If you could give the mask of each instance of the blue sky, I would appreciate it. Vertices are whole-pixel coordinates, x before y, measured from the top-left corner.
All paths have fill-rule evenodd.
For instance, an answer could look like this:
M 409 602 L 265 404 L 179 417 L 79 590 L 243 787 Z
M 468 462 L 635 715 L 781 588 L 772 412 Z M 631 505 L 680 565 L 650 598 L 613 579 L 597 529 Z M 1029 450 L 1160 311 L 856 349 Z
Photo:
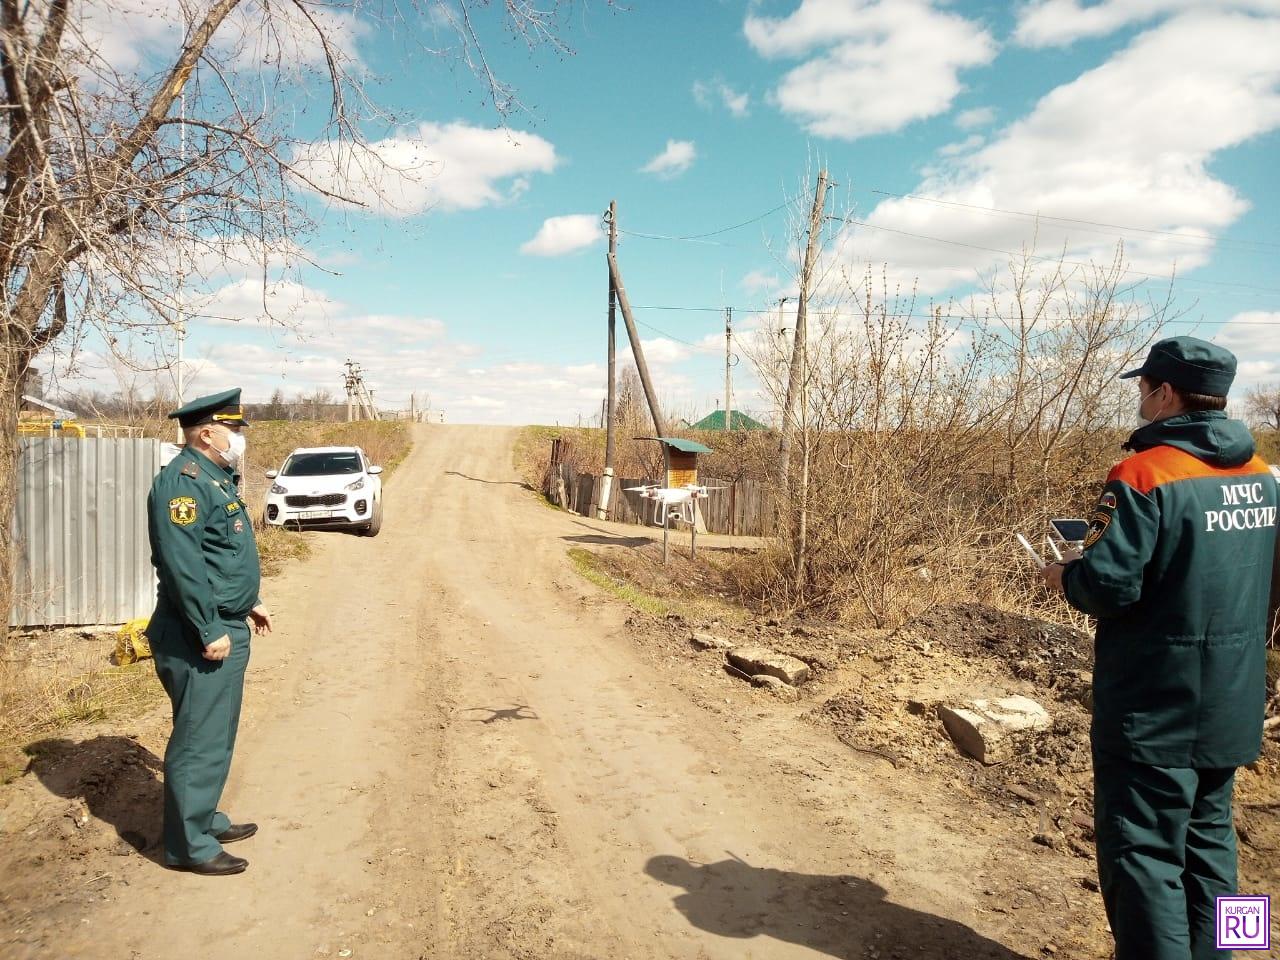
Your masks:
M 574 422 L 597 416 L 604 387 L 606 272 L 600 214 L 615 199 L 623 232 L 619 256 L 631 301 L 641 307 L 715 308 L 636 311 L 660 391 L 676 416 L 710 412 L 723 394 L 723 306 L 733 306 L 744 337 L 767 319 L 760 312 L 794 287 L 789 218 L 807 207 L 805 176 L 824 164 L 838 185 L 834 197 L 856 221 L 839 254 L 856 274 L 870 261 L 940 304 L 960 296 L 1032 238 L 1032 212 L 1041 214 L 1037 252 L 1084 260 L 1104 256 L 1123 237 L 1133 270 L 1159 277 L 1178 265 L 1178 301 L 1200 328 L 1241 354 L 1241 384 L 1280 380 L 1280 236 L 1274 166 L 1280 139 L 1280 6 L 1271 1 L 1182 3 L 1177 0 L 1048 0 L 1023 4 L 770 0 L 766 2 L 634 2 L 627 11 L 579 2 L 561 26 L 572 55 L 534 50 L 487 28 L 489 62 L 525 104 L 502 122 L 465 66 L 421 53 L 410 33 L 431 36 L 427 23 L 396 31 L 344 21 L 353 55 L 381 79 L 370 88 L 398 122 L 364 131 L 392 166 L 426 156 L 433 164 L 342 186 L 370 203 L 368 212 L 308 201 L 321 226 L 296 242 L 325 268 L 274 269 L 264 302 L 262 282 L 232 270 L 210 279 L 201 309 L 188 342 L 192 394 L 242 384 L 248 400 L 324 387 L 340 394 L 342 360 L 359 359 L 380 403 L 406 407 L 412 393 L 454 422 Z M 89 343 L 65 385 L 113 383 Z M 743 358 L 736 405 L 769 413 Z M 748 220 L 754 223 L 695 242 L 661 239 L 710 233 Z M 336 176 L 321 149 L 310 167 L 319 176 Z

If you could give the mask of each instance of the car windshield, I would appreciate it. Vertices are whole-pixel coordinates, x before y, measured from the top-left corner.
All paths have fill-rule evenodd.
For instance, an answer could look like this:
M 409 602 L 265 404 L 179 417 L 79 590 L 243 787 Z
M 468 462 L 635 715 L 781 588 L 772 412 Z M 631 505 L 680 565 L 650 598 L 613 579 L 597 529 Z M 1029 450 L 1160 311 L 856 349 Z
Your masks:
M 320 452 L 294 454 L 287 460 L 280 474 L 284 476 L 318 476 L 360 473 L 362 469 L 359 456 L 356 452 Z

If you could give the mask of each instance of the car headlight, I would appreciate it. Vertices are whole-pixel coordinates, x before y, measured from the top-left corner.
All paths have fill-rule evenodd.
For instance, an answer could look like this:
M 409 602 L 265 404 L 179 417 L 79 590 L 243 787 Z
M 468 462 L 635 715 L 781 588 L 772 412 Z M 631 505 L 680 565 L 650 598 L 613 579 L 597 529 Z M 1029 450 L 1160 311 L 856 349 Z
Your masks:
M 287 493 L 287 489 L 279 484 L 274 482 L 270 488 L 270 493 L 275 494 L 282 495 Z
M 365 486 L 365 479 L 363 478 L 346 485 L 345 489 L 349 491 L 357 491 L 363 489 Z

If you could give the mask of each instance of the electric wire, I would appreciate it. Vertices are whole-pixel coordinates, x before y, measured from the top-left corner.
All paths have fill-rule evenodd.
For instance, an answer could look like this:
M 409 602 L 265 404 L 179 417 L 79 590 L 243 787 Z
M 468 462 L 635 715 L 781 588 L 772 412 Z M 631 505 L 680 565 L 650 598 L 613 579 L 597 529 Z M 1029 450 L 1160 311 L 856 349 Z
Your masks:
M 1142 233 L 1173 238 L 1185 241 L 1190 240 L 1225 244 L 1251 246 L 1280 249 L 1280 242 L 1240 238 L 1233 238 L 1210 234 L 1188 233 L 1081 219 L 962 202 L 918 195 L 896 193 L 879 189 L 871 189 L 870 193 L 881 196 L 962 208 L 1013 216 L 1122 231 L 1128 233 Z
M 1010 257 L 1023 257 L 1040 262 L 1051 262 L 1089 268 L 1097 265 L 1082 261 L 1077 261 L 1054 256 L 1046 256 L 1027 253 L 1023 254 L 972 243 L 916 233 L 876 224 L 850 217 L 830 217 L 826 220 L 852 224 L 925 241 L 957 246 Z M 1234 281 L 1221 281 L 1204 278 L 1187 278 L 1184 282 L 1280 294 L 1280 288 L 1241 283 Z M 1157 274 L 1125 268 L 1125 274 L 1172 283 L 1179 281 L 1176 276 Z
M 720 235 L 758 222 L 789 206 L 790 200 L 787 200 L 773 208 L 748 220 L 733 225 L 702 233 L 683 236 L 675 236 L 646 233 L 618 228 L 617 233 L 645 239 L 687 242 L 705 242 L 707 238 Z

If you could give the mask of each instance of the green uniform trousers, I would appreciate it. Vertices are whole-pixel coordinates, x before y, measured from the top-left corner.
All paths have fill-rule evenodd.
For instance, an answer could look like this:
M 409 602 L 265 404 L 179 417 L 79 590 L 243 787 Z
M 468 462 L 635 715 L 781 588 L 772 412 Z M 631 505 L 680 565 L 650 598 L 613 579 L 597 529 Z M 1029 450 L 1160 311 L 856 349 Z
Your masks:
M 1116 945 L 1115 960 L 1205 960 L 1231 957 L 1231 952 L 1215 948 L 1215 898 L 1237 893 L 1237 853 L 1231 806 L 1235 769 L 1168 768 L 1139 763 L 1094 749 L 1095 823 L 1100 888 Z
M 202 646 L 180 619 L 156 615 L 147 629 L 158 676 L 172 704 L 173 730 L 165 753 L 163 846 L 166 864 L 179 865 L 206 862 L 223 850 L 215 836 L 229 827 L 230 819 L 217 809 L 229 772 L 239 722 L 245 673 L 250 654 L 250 631 L 244 620 L 224 623 L 232 642 L 231 654 L 223 661 L 204 660 Z

